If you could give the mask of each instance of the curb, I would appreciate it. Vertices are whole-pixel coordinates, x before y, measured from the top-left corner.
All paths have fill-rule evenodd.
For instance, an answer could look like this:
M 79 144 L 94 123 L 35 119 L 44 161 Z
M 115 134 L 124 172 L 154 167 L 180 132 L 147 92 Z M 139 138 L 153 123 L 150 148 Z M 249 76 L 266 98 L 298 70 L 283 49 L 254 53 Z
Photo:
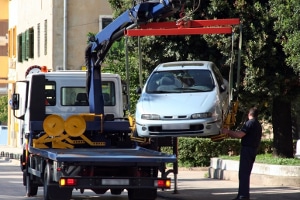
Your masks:
M 11 159 L 7 157 L 0 157 L 0 163 L 11 163 L 15 165 L 20 165 L 20 160 L 12 159 Z
M 11 159 L 15 159 L 19 160 L 21 155 L 20 153 L 13 153 L 1 151 L 0 153 L 0 157 L 3 157 Z
M 251 174 L 250 181 L 251 184 L 258 184 L 268 186 L 287 186 L 300 187 L 300 177 L 298 169 L 299 166 L 294 166 L 272 165 L 254 163 L 254 166 Z M 212 178 L 221 180 L 225 180 L 238 181 L 239 161 L 224 160 L 217 158 L 211 158 L 211 165 L 208 170 L 209 178 Z
M 8 162 L 12 163 L 16 165 L 19 165 L 20 163 L 20 158 L 22 154 L 18 153 L 13 153 L 2 151 L 0 153 L 0 162 Z
M 279 186 L 300 187 L 300 181 L 299 177 L 285 176 L 278 176 L 268 175 L 256 174 L 252 173 L 250 179 L 250 183 L 255 185 L 274 186 Z M 210 178 L 222 180 L 228 180 L 238 182 L 238 173 L 237 171 L 223 170 L 219 169 L 209 168 L 209 172 L 208 173 Z

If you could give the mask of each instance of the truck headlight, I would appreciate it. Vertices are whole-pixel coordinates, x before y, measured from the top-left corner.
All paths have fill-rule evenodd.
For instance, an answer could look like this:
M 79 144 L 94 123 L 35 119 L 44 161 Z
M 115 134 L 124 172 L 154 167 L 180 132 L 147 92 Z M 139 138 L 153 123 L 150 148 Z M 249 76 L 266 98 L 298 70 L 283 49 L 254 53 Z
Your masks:
M 160 116 L 156 114 L 142 114 L 141 117 L 141 119 L 150 120 L 160 120 Z
M 207 112 L 203 113 L 195 113 L 191 115 L 191 118 L 194 119 L 199 119 L 208 118 L 212 117 L 212 113 L 210 112 Z

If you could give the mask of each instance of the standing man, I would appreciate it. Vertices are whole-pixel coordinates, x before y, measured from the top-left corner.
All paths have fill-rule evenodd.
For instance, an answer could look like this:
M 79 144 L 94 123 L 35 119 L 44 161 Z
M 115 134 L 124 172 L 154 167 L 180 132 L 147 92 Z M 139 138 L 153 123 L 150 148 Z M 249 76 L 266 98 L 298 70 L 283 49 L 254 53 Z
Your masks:
M 254 107 L 249 109 L 248 116 L 248 121 L 245 123 L 240 131 L 234 131 L 226 129 L 223 129 L 223 133 L 228 134 L 229 137 L 241 139 L 240 165 L 239 166 L 239 188 L 237 197 L 232 200 L 238 200 L 242 199 L 246 200 L 250 199 L 250 194 L 249 190 L 250 188 L 250 176 L 255 159 L 256 158 L 257 150 L 260 144 L 262 133 L 262 127 L 257 118 L 258 116 L 258 109 Z

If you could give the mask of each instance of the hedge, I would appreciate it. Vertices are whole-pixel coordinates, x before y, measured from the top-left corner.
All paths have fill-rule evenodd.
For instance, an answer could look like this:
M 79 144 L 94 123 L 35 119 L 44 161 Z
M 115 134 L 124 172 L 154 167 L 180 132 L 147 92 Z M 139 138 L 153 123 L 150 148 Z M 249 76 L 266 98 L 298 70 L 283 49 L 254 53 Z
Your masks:
M 228 139 L 218 142 L 213 142 L 212 140 L 204 138 L 192 138 L 186 137 L 188 138 L 178 138 L 178 162 L 179 166 L 190 167 L 206 167 L 210 165 L 210 158 L 215 157 L 222 155 L 239 155 L 240 149 L 240 140 L 234 139 Z M 272 146 L 273 140 L 263 140 L 259 148 L 258 152 L 259 154 L 270 153 L 272 152 Z M 169 147 L 162 147 L 160 151 L 167 153 L 172 154 L 172 149 Z

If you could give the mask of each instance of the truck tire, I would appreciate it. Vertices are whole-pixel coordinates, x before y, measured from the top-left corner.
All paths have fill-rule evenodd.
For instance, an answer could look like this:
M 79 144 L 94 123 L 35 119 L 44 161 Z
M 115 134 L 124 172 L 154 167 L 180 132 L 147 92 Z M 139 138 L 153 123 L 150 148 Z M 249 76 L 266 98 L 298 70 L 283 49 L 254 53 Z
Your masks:
M 22 170 L 23 174 L 23 185 L 26 186 L 26 170 Z
M 128 192 L 128 199 L 131 200 L 155 200 L 157 197 L 157 189 L 129 189 Z
M 26 187 L 26 196 L 29 197 L 37 195 L 38 190 L 38 186 L 34 185 L 32 180 L 31 179 L 31 175 L 26 173 L 26 169 L 25 171 L 24 169 L 25 172 L 23 172 L 23 177 L 25 173 Z
M 44 173 L 44 200 L 70 200 L 72 196 L 72 192 L 73 188 L 60 188 L 57 182 L 53 182 L 51 178 L 52 176 L 52 168 L 51 164 L 48 163 L 45 168 Z

